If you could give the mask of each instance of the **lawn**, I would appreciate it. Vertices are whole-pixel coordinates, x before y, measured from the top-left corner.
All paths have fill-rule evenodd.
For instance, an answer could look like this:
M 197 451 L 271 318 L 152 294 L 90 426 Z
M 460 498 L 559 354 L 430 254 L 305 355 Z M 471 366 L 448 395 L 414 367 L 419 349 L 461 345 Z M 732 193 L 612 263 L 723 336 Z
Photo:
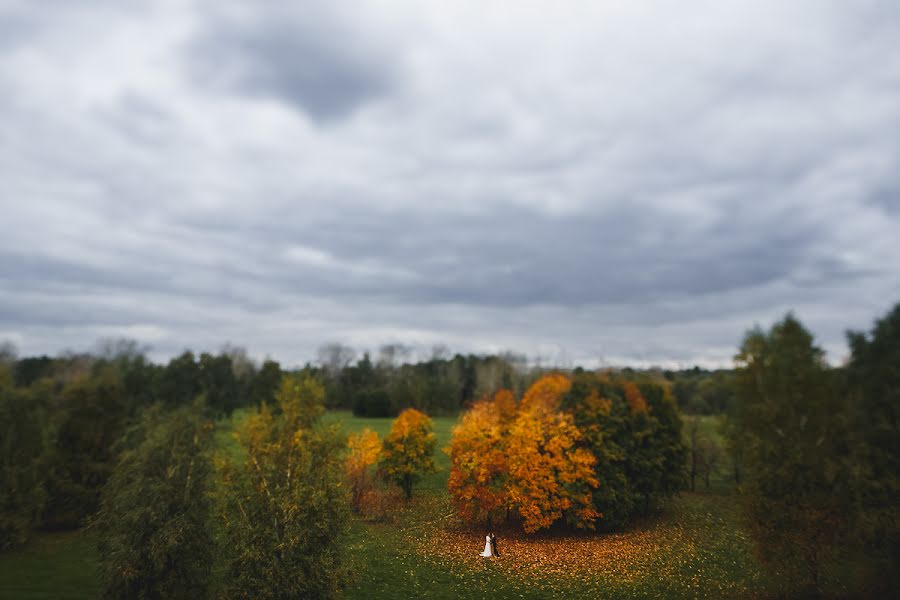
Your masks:
M 513 530 L 498 530 L 502 558 L 482 559 L 478 555 L 483 547 L 484 531 L 461 524 L 453 514 L 446 491 L 449 458 L 442 450 L 449 442 L 455 417 L 443 417 L 434 419 L 438 450 L 435 459 L 440 472 L 426 477 L 415 489 L 413 501 L 398 508 L 394 523 L 378 524 L 353 520 L 347 546 L 354 581 L 346 594 L 349 599 L 485 597 L 504 598 L 695 598 L 734 598 L 762 595 L 772 590 L 752 555 L 750 543 L 741 526 L 735 498 L 723 481 L 709 492 L 687 493 L 673 500 L 661 515 L 636 525 L 629 531 L 613 534 L 576 534 L 558 531 L 528 537 Z M 95 541 L 90 531 L 39 535 L 21 551 L 0 555 L 0 599 L 95 598 L 98 592 Z M 363 419 L 346 412 L 329 412 L 325 422 L 338 423 L 346 433 L 370 428 L 383 437 L 390 429 L 391 419 Z M 240 451 L 232 436 L 233 422 L 220 424 L 216 435 L 218 451 L 239 459 Z M 240 421 L 246 413 L 236 413 L 234 421 Z

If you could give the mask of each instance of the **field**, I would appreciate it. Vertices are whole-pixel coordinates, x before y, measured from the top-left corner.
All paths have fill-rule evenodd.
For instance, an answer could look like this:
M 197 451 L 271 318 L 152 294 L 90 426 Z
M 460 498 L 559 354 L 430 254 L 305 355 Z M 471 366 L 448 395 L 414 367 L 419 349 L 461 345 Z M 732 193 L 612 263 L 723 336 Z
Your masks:
M 393 523 L 378 524 L 353 521 L 347 544 L 354 580 L 346 595 L 350 599 L 491 597 L 496 598 L 734 598 L 767 595 L 774 591 L 753 556 L 750 543 L 741 526 L 736 499 L 724 475 L 714 477 L 710 491 L 682 494 L 655 517 L 617 534 L 575 534 L 557 531 L 528 537 L 514 531 L 498 530 L 502 558 L 480 559 L 485 531 L 460 524 L 453 515 L 446 492 L 448 456 L 440 450 L 448 444 L 455 418 L 435 418 L 438 447 L 436 462 L 441 471 L 422 480 L 410 504 L 399 507 Z M 0 555 L 0 599 L 96 598 L 98 590 L 93 532 L 85 530 L 62 534 L 41 534 L 21 551 Z M 391 419 L 360 419 L 346 413 L 328 413 L 326 421 L 339 422 L 346 432 L 368 427 L 383 436 L 390 428 Z M 223 424 L 216 436 L 219 452 L 239 452 L 230 434 L 230 424 Z M 711 420 L 702 424 L 713 429 Z

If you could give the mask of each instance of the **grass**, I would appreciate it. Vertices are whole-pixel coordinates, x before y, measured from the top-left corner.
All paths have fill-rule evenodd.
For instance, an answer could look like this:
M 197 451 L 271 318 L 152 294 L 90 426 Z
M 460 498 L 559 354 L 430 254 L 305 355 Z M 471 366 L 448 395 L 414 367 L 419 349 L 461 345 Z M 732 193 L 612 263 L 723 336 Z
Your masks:
M 90 531 L 73 531 L 58 533 L 43 533 L 36 536 L 29 544 L 13 553 L 0 554 L 0 600 L 77 600 L 95 598 L 100 594 L 96 568 L 97 562 L 96 539 Z
M 736 598 L 770 594 L 773 590 L 752 555 L 750 543 L 741 526 L 735 499 L 723 481 L 709 492 L 686 493 L 670 502 L 665 512 L 622 533 L 576 535 L 562 530 L 528 537 L 513 530 L 499 530 L 502 558 L 480 559 L 485 531 L 463 525 L 454 518 L 446 491 L 449 457 L 441 450 L 449 444 L 455 417 L 434 418 L 438 450 L 435 457 L 439 472 L 424 478 L 415 488 L 412 502 L 398 508 L 394 523 L 379 524 L 353 519 L 346 550 L 354 580 L 346 593 L 348 599 L 403 598 L 447 599 L 464 597 L 519 598 L 695 598 Z M 31 600 L 48 598 L 84 599 L 98 597 L 96 541 L 90 531 L 40 534 L 24 549 L 0 555 L 0 598 Z M 391 419 L 363 419 L 346 412 L 329 412 L 324 419 L 349 433 L 369 427 L 382 437 L 390 431 Z M 241 461 L 241 450 L 231 434 L 235 426 L 248 414 L 239 412 L 230 422 L 221 423 L 216 433 L 217 451 Z

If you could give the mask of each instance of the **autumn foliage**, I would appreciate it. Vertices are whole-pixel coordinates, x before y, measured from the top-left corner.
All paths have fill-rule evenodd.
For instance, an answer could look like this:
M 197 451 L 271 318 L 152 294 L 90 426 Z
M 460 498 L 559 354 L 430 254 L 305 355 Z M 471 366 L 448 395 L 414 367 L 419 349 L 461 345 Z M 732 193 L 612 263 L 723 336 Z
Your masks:
M 557 373 L 541 376 L 517 401 L 507 389 L 475 403 L 455 428 L 450 446 L 451 470 L 448 485 L 456 511 L 467 522 L 495 521 L 511 517 L 519 520 L 525 532 L 535 532 L 561 520 L 579 528 L 592 528 L 599 524 L 621 526 L 633 515 L 651 508 L 656 500 L 678 490 L 682 481 L 683 446 L 680 441 L 680 421 L 670 395 L 663 385 L 619 380 L 612 383 L 607 376 L 579 373 L 573 378 Z
M 416 409 L 406 409 L 400 413 L 394 422 L 391 431 L 384 440 L 378 464 L 378 474 L 386 481 L 400 485 L 407 499 L 411 498 L 413 485 L 425 474 L 436 472 L 433 457 L 436 441 L 431 418 Z
M 523 528 L 529 533 L 547 527 L 564 516 L 576 527 L 591 527 L 598 515 L 591 503 L 591 488 L 598 484 L 593 472 L 594 456 L 576 445 L 581 436 L 570 415 L 560 411 L 560 398 L 570 388 L 566 376 L 551 374 L 541 378 L 528 389 L 520 402 L 516 403 L 510 391 L 504 390 L 475 404 L 454 430 L 449 452 L 451 457 L 450 493 L 457 511 L 468 521 L 489 520 L 512 513 L 521 519 Z
M 348 452 L 345 462 L 345 475 L 351 494 L 351 503 L 354 510 L 360 512 L 363 497 L 372 490 L 373 485 L 369 471 L 371 466 L 377 463 L 381 449 L 381 442 L 377 433 L 366 428 L 359 432 L 350 435 L 347 442 Z

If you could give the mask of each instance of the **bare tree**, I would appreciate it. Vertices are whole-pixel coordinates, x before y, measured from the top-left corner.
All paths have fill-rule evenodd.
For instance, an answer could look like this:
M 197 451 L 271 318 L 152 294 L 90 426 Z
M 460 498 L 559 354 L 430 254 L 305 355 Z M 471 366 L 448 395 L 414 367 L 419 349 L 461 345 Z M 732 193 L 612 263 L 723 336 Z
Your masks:
M 326 344 L 318 348 L 317 354 L 319 365 L 324 368 L 329 377 L 334 378 L 338 376 L 340 372 L 352 362 L 356 356 L 356 351 L 352 348 L 335 342 Z

